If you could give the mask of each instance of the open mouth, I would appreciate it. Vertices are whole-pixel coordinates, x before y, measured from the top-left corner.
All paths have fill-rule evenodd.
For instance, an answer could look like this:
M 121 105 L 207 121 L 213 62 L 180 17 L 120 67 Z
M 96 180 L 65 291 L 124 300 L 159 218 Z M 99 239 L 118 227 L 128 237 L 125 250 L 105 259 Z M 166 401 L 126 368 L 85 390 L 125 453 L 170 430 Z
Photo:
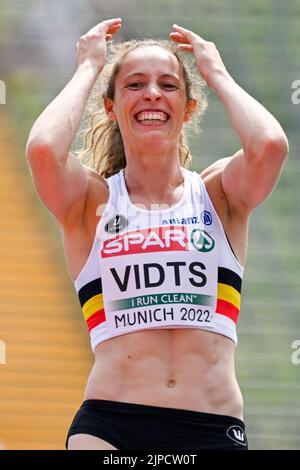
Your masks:
M 134 117 L 137 122 L 142 125 L 162 125 L 166 123 L 170 118 L 170 115 L 162 111 L 142 111 L 138 113 L 134 116 Z

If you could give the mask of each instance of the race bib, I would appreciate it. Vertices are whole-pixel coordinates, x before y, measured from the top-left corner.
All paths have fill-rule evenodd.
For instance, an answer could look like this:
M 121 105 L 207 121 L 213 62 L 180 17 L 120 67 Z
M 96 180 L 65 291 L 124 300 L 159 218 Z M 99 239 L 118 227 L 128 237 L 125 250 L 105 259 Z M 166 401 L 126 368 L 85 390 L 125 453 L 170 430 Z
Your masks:
M 101 268 L 104 303 L 107 324 L 110 335 L 115 336 L 128 332 L 151 328 L 193 327 L 214 328 L 214 316 L 216 304 L 217 286 L 217 249 L 215 241 L 211 233 L 199 228 L 184 226 L 161 226 L 149 229 L 130 231 L 116 237 L 109 238 L 103 242 L 101 253 Z

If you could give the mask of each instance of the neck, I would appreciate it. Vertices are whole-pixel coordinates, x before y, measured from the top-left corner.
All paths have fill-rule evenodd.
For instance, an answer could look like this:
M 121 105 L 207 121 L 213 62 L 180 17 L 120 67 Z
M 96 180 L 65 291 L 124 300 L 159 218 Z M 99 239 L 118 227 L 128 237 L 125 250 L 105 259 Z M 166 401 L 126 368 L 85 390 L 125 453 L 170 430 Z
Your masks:
M 127 163 L 124 171 L 127 185 L 131 188 L 144 190 L 146 188 L 150 188 L 149 195 L 152 189 L 161 190 L 177 186 L 182 183 L 182 172 L 180 167 L 179 150 L 179 145 L 173 144 L 170 146 L 163 146 L 159 149 L 157 146 L 143 145 L 143 149 L 132 149 L 125 148 L 126 158 Z

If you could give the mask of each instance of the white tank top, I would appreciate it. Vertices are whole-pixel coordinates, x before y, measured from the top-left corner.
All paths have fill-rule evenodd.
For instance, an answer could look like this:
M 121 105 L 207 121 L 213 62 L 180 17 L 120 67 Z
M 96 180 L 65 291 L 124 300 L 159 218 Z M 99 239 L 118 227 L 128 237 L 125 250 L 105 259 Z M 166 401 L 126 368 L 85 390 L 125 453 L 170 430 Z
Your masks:
M 123 170 L 108 179 L 109 191 L 109 199 L 97 227 L 92 249 L 85 264 L 74 283 L 90 334 L 92 351 L 99 343 L 119 335 L 154 328 L 197 328 L 224 335 L 237 344 L 236 327 L 239 311 L 243 268 L 235 257 L 227 239 L 224 229 L 201 178 L 196 172 L 182 168 L 184 179 L 184 191 L 180 201 L 170 208 L 147 208 L 132 204 L 127 191 Z

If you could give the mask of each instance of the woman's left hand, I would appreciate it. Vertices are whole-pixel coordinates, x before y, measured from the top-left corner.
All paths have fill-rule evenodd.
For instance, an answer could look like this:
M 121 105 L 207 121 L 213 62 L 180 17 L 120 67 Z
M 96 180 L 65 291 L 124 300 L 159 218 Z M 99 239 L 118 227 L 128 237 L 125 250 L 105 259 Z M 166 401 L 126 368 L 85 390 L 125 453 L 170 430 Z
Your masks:
M 217 49 L 214 43 L 206 41 L 202 38 L 193 32 L 175 24 L 173 26 L 174 31 L 170 32 L 170 38 L 175 42 L 180 43 L 177 47 L 181 50 L 189 52 L 193 52 L 198 70 L 208 85 L 211 86 L 212 84 L 213 75 L 217 73 L 222 72 L 229 75 Z

